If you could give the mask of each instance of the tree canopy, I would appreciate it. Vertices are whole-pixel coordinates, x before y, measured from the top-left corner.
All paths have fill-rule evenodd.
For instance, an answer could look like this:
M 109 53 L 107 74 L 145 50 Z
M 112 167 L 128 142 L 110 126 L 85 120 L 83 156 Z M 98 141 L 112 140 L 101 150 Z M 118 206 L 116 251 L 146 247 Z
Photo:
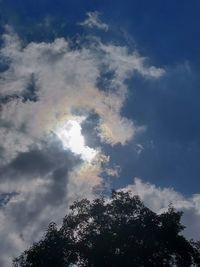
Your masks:
M 86 199 L 74 202 L 70 209 L 69 214 L 64 217 L 62 226 L 58 230 L 55 223 L 50 224 L 42 240 L 34 244 L 17 258 L 13 260 L 13 267 L 65 267 L 75 265 L 81 267 L 127 267 L 131 266 L 136 267 L 162 267 L 179 266 L 183 267 L 196 266 L 200 266 L 200 254 L 199 243 L 187 240 L 181 233 L 184 227 L 181 223 L 182 212 L 175 211 L 170 205 L 167 211 L 158 215 L 145 206 L 141 201 L 138 196 L 134 196 L 129 192 L 118 192 L 114 191 L 109 199 L 103 197 L 90 201 Z

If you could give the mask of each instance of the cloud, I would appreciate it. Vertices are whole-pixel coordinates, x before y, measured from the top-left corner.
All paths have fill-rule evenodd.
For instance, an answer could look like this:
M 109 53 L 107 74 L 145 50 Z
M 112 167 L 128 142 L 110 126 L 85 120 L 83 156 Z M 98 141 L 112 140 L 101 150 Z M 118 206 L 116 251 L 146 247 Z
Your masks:
M 80 23 L 79 24 L 79 25 L 84 26 L 90 28 L 96 28 L 102 30 L 107 31 L 109 30 L 109 26 L 105 23 L 101 21 L 99 17 L 100 15 L 100 13 L 96 11 L 92 12 L 88 12 L 87 15 L 87 19 L 84 21 Z
M 67 194 L 67 187 L 70 182 L 70 173 L 74 167 L 80 164 L 79 160 L 74 158 L 70 153 L 59 149 L 51 144 L 48 148 L 46 145 L 39 149 L 34 149 L 24 153 L 20 153 L 6 168 L 2 174 L 0 183 L 2 192 L 17 192 L 10 199 L 0 210 L 0 221 L 1 219 L 0 238 L 5 241 L 1 245 L 0 252 L 1 258 L 0 262 L 2 266 L 10 266 L 10 261 L 12 257 L 19 253 L 27 247 L 27 244 L 31 244 L 34 240 L 38 240 L 41 236 L 45 228 L 51 220 L 57 220 L 61 219 L 62 215 L 66 213 L 68 205 Z
M 190 197 L 186 197 L 172 188 L 166 188 L 156 187 L 155 185 L 145 182 L 138 178 L 134 178 L 134 183 L 122 189 L 126 191 L 131 191 L 133 194 L 138 195 L 145 204 L 147 206 L 151 209 L 157 213 L 161 213 L 166 211 L 170 203 L 173 205 L 175 209 L 180 210 L 184 212 L 182 220 L 183 223 L 187 228 L 183 231 L 187 238 L 193 238 L 198 241 L 200 237 L 199 231 L 200 215 L 200 194 L 195 194 Z
M 0 51 L 1 58 L 7 65 L 7 69 L 0 73 L 0 145 L 1 155 L 0 172 L 1 176 L 0 180 L 1 196 L 5 196 L 4 204 L 0 210 L 0 239 L 5 241 L 0 248 L 1 266 L 5 267 L 10 266 L 10 259 L 40 237 L 47 225 L 52 220 L 59 222 L 66 213 L 70 202 L 78 198 L 86 197 L 91 198 L 95 197 L 97 189 L 103 188 L 104 184 L 102 176 L 103 171 L 109 175 L 117 175 L 117 171 L 110 168 L 108 163 L 109 157 L 104 154 L 102 148 L 97 148 L 99 152 L 95 160 L 90 163 L 85 162 L 71 151 L 64 148 L 55 131 L 67 123 L 66 122 L 77 117 L 77 113 L 87 119 L 92 113 L 98 117 L 98 126 L 92 130 L 101 138 L 100 146 L 106 143 L 113 146 L 117 144 L 125 145 L 141 128 L 122 115 L 122 109 L 128 94 L 127 81 L 136 72 L 146 78 L 158 78 L 164 74 L 163 70 L 148 65 L 145 59 L 135 52 L 129 52 L 127 48 L 111 44 L 103 44 L 100 39 L 92 38 L 87 44 L 80 42 L 78 48 L 73 47 L 72 40 L 59 38 L 50 43 L 43 42 L 39 43 L 33 42 L 24 44 L 11 28 L 7 27 L 3 37 L 4 43 Z M 112 73 L 111 78 L 106 77 L 105 88 L 99 88 L 98 84 L 108 73 Z M 96 16 L 96 26 L 100 28 L 99 21 Z M 14 194 L 9 198 L 5 198 L 10 194 Z
M 12 197 L 6 200 L 6 194 L 2 195 L 4 203 L 0 210 L 0 219 L 1 223 L 0 232 L 0 239 L 5 241 L 0 248 L 0 262 L 1 266 L 10 266 L 11 258 L 19 254 L 35 241 L 40 239 L 50 221 L 54 221 L 60 224 L 63 217 L 67 212 L 69 206 L 72 201 L 86 197 L 90 199 L 96 197 L 95 188 L 102 187 L 102 179 L 101 175 L 102 169 L 102 165 L 108 159 L 101 158 L 92 164 L 82 163 L 82 161 L 74 156 L 72 152 L 63 150 L 62 147 L 56 144 L 48 143 L 39 148 L 35 148 L 24 153 L 19 153 L 17 157 L 3 170 L 0 182 L 2 192 L 15 192 Z
M 133 122 L 121 116 L 121 109 L 126 98 L 127 92 L 125 81 L 136 71 L 146 77 L 158 77 L 163 74 L 163 70 L 145 66 L 144 59 L 138 54 L 129 54 L 126 48 L 113 45 L 103 45 L 101 42 L 96 44 L 95 49 L 92 43 L 89 47 L 83 47 L 78 50 L 71 49 L 68 42 L 64 38 L 57 39 L 51 43 L 31 43 L 24 47 L 18 37 L 11 31 L 4 35 L 5 44 L 1 51 L 1 56 L 9 62 L 9 68 L 5 72 L 1 73 L 0 96 L 5 97 L 18 95 L 18 98 L 11 98 L 11 100 L 1 106 L 1 122 L 0 135 L 3 141 L 2 146 L 7 156 L 7 160 L 16 156 L 16 153 L 20 151 L 25 152 L 32 143 L 54 130 L 58 125 L 71 117 L 73 108 L 83 109 L 87 112 L 93 111 L 100 117 L 99 134 L 102 138 L 102 140 L 113 145 L 117 143 L 124 144 L 132 138 L 137 129 Z M 106 68 L 109 71 L 113 71 L 114 75 L 110 84 L 110 90 L 104 91 L 97 89 L 97 79 L 100 77 L 102 68 Z M 30 80 L 34 81 L 35 87 L 35 94 L 39 101 L 33 101 L 23 96 L 29 90 Z

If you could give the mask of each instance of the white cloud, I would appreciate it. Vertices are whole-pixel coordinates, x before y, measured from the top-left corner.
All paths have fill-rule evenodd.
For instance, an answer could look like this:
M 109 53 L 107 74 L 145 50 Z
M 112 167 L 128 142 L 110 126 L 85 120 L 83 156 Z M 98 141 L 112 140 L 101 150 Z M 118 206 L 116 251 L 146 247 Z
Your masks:
M 199 241 L 200 237 L 199 229 L 200 219 L 200 194 L 195 194 L 190 197 L 186 197 L 172 188 L 165 188 L 157 187 L 152 184 L 144 182 L 140 178 L 135 178 L 133 184 L 126 187 L 121 190 L 130 191 L 134 194 L 138 195 L 145 204 L 148 207 L 157 213 L 162 213 L 168 209 L 169 204 L 173 205 L 175 209 L 180 210 L 184 212 L 182 220 L 183 224 L 187 227 L 184 231 L 184 234 L 189 238 L 193 238 Z
M 1 119 L 4 125 L 9 125 L 9 129 L 5 127 L 0 128 L 0 135 L 6 135 L 5 131 L 13 133 L 7 136 L 8 141 L 2 144 L 3 148 L 9 153 L 7 143 L 12 143 L 12 138 L 17 139 L 16 145 L 12 146 L 12 153 L 14 157 L 21 147 L 24 152 L 26 145 L 28 146 L 52 131 L 58 124 L 63 122 L 72 116 L 72 108 L 81 108 L 88 112 L 94 111 L 100 116 L 100 123 L 99 127 L 102 140 L 113 145 L 117 143 L 124 144 L 131 139 L 137 130 L 137 127 L 129 120 L 120 115 L 122 106 L 127 94 L 127 90 L 125 82 L 132 75 L 135 70 L 139 72 L 142 76 L 158 77 L 163 74 L 163 70 L 145 66 L 143 58 L 138 54 L 128 52 L 126 48 L 113 45 L 96 44 L 96 47 L 83 47 L 79 50 L 73 50 L 69 48 L 68 42 L 64 39 L 60 38 L 51 43 L 31 43 L 24 47 L 20 44 L 19 38 L 11 32 L 4 35 L 5 45 L 1 52 L 1 56 L 5 58 L 10 62 L 9 69 L 1 74 L 0 95 L 4 97 L 18 94 L 18 98 L 14 99 L 6 104 L 2 105 Z M 101 74 L 102 65 L 103 67 L 114 72 L 110 87 L 110 91 L 100 91 L 97 87 L 97 81 Z M 25 96 L 32 78 L 34 79 L 35 87 L 35 93 L 40 101 L 34 102 L 28 100 L 24 102 L 23 95 Z
M 51 220 L 61 219 L 65 215 L 70 201 L 76 198 L 86 197 L 91 198 L 95 196 L 94 188 L 103 186 L 101 174 L 104 169 L 104 163 L 109 174 L 109 167 L 105 164 L 109 158 L 100 153 L 97 161 L 90 164 L 78 163 L 71 154 L 67 159 L 67 151 L 62 151 L 55 137 L 54 130 L 74 117 L 74 109 L 83 111 L 85 118 L 93 111 L 99 116 L 98 133 L 102 141 L 114 146 L 119 143 L 123 145 L 127 143 L 141 127 L 136 127 L 134 123 L 121 115 L 121 110 L 127 95 L 127 90 L 126 80 L 132 76 L 135 70 L 145 77 L 159 78 L 164 71 L 147 65 L 138 53 L 129 53 L 127 48 L 109 44 L 105 45 L 100 41 L 93 40 L 90 45 L 85 46 L 82 44 L 80 49 L 71 49 L 68 41 L 63 38 L 56 39 L 51 43 L 31 43 L 24 45 L 17 35 L 9 28 L 4 37 L 4 46 L 0 51 L 0 55 L 8 64 L 8 69 L 0 75 L 0 98 L 7 100 L 1 103 L 0 126 L 1 167 L 0 165 L 1 178 L 0 182 L 1 192 L 11 192 L 15 191 L 19 193 L 5 206 L 0 210 L 1 227 L 0 232 L 0 239 L 4 240 L 4 244 L 0 247 L 1 266 L 5 267 L 10 266 L 10 256 L 13 256 L 37 239 Z M 98 81 L 101 77 L 102 69 L 105 73 L 111 71 L 113 76 L 102 90 L 98 88 Z M 96 19 L 96 26 L 105 28 L 100 22 Z M 117 172 L 110 169 L 110 174 L 117 176 Z M 31 100 L 30 96 L 35 95 L 35 100 Z
M 84 21 L 78 24 L 82 25 L 80 26 L 85 26 L 91 28 L 97 28 L 102 30 L 107 31 L 109 30 L 109 26 L 105 23 L 102 22 L 99 17 L 100 13 L 96 11 L 92 12 L 88 12 L 87 15 L 87 19 Z
M 136 143 L 136 151 L 139 156 L 143 151 L 145 149 L 143 145 L 138 143 L 137 145 Z
M 105 45 L 101 43 L 100 45 L 102 50 L 105 54 L 105 56 L 104 60 L 106 64 L 111 70 L 115 70 L 115 77 L 117 80 L 117 82 L 120 86 L 120 80 L 129 78 L 134 72 L 137 72 L 146 77 L 150 77 L 157 78 L 161 77 L 165 72 L 163 68 L 157 68 L 153 66 L 148 66 L 146 62 L 147 58 L 143 57 L 136 51 L 130 52 L 128 51 L 128 47 L 124 46 L 114 46 L 110 44 Z M 116 86 L 115 82 L 113 86 Z

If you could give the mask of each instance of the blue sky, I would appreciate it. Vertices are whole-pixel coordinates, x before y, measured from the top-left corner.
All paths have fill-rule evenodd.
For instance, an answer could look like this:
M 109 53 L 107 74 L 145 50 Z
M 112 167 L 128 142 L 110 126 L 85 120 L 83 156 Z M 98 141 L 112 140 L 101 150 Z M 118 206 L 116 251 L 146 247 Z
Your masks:
M 15 30 L 24 38 L 32 40 L 51 40 L 56 37 L 63 36 L 73 36 L 77 34 L 88 34 L 87 29 L 83 29 L 76 23 L 85 19 L 86 12 L 98 10 L 102 14 L 102 18 L 110 25 L 112 31 L 107 34 L 97 33 L 107 40 L 126 45 L 131 49 L 135 47 L 144 56 L 148 57 L 151 64 L 167 68 L 167 75 L 160 81 L 153 82 L 145 81 L 139 77 L 135 77 L 129 82 L 130 86 L 129 98 L 123 112 L 134 119 L 140 124 L 148 125 L 148 131 L 140 137 L 140 141 L 148 145 L 141 156 L 132 161 L 129 156 L 125 163 L 124 171 L 126 178 L 130 177 L 130 172 L 137 176 L 141 176 L 150 181 L 163 185 L 172 186 L 185 193 L 198 193 L 199 155 L 199 125 L 198 121 L 199 105 L 199 92 L 198 87 L 199 83 L 198 72 L 200 63 L 198 53 L 200 45 L 199 30 L 199 15 L 200 3 L 196 1 L 169 1 L 165 2 L 157 1 L 115 1 L 114 5 L 112 1 L 55 1 L 21 1 L 2 1 L 2 21 L 14 26 Z M 54 30 L 37 26 L 38 22 L 48 16 L 52 18 Z M 134 147 L 119 149 L 119 154 L 133 154 L 134 159 Z M 154 149 L 149 148 L 148 142 L 154 142 Z M 89 35 L 95 32 L 89 29 Z
M 0 250 L 2 257 L 1 266 L 9 266 L 8 259 L 39 238 L 45 226 L 52 220 L 60 220 L 64 215 L 70 202 L 78 198 L 84 197 L 93 198 L 103 187 L 107 193 L 111 188 L 129 189 L 140 196 L 147 205 L 157 212 L 162 212 L 170 202 L 178 209 L 184 210 L 183 222 L 191 229 L 185 232 L 187 236 L 198 238 L 200 217 L 200 183 L 199 179 L 200 167 L 200 127 L 199 120 L 200 108 L 199 101 L 200 97 L 199 84 L 200 59 L 199 52 L 200 42 L 199 19 L 200 1 L 119 1 L 103 0 L 99 1 L 29 0 L 0 0 L 0 29 L 1 35 L 0 68 L 0 102 L 1 106 L 0 137 L 1 164 L 0 197 L 1 203 L 0 218 L 5 225 L 0 232 L 0 238 L 9 237 Z M 98 156 L 91 163 L 87 162 L 94 154 Z M 26 220 L 20 214 L 20 210 L 24 211 Z M 79 152 L 75 146 L 79 141 Z M 31 221 L 35 222 L 30 226 Z
M 141 51 L 149 55 L 154 62 L 158 64 L 176 64 L 185 60 L 190 60 L 197 65 L 199 60 L 197 55 L 199 44 L 199 11 L 200 5 L 198 1 L 189 2 L 185 0 L 181 1 L 167 1 L 163 2 L 159 1 L 115 1 L 115 5 L 111 0 L 107 1 L 66 1 L 60 0 L 56 1 L 31 1 L 10 0 L 6 1 L 1 1 L 2 11 L 1 17 L 10 23 L 20 22 L 16 26 L 20 28 L 26 28 L 24 23 L 36 23 L 45 16 L 49 15 L 54 17 L 57 21 L 62 20 L 71 26 L 69 32 L 76 33 L 77 29 L 75 25 L 78 20 L 83 20 L 86 12 L 97 10 L 102 13 L 107 22 L 118 29 L 121 28 L 129 34 L 136 42 Z

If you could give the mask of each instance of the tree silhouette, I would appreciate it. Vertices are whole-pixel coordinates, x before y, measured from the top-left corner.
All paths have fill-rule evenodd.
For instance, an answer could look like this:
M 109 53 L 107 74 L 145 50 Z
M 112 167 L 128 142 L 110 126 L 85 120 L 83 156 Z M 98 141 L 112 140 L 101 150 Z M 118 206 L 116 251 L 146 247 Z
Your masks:
M 66 267 L 72 264 L 82 267 L 127 267 L 131 266 L 136 267 L 162 267 L 179 266 L 183 267 L 196 266 L 200 266 L 200 247 L 198 242 L 189 241 L 180 233 L 185 227 L 180 223 L 182 212 L 175 211 L 173 207 L 169 207 L 167 212 L 158 215 L 146 207 L 137 196 L 133 196 L 128 192 L 115 192 L 114 190 L 110 199 L 98 198 L 91 202 L 85 199 L 73 203 L 70 213 L 64 218 L 62 227 L 58 230 L 55 224 L 51 223 L 43 239 L 24 252 L 20 257 L 14 259 L 13 266 L 18 267 Z

